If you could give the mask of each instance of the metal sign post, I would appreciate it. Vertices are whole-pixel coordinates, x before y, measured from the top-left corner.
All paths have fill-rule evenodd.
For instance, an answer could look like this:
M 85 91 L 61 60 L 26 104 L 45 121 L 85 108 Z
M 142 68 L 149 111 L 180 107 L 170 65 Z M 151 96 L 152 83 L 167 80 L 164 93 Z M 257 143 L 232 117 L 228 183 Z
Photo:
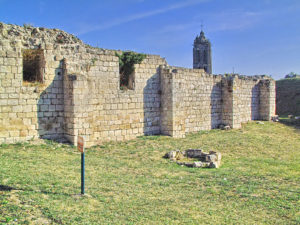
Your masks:
M 84 195 L 85 193 L 85 162 L 84 145 L 84 138 L 82 136 L 78 136 L 77 145 L 78 150 L 81 152 L 81 194 Z

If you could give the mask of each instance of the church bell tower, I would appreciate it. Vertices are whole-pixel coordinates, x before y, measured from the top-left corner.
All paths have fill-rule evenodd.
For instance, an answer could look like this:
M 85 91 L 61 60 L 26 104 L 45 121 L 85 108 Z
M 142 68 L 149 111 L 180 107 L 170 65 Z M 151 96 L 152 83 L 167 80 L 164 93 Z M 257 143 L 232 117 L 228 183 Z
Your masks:
M 200 36 L 195 37 L 193 48 L 193 68 L 196 69 L 204 69 L 206 73 L 212 74 L 211 49 L 211 44 L 209 40 L 207 39 L 206 38 L 203 31 L 201 29 Z

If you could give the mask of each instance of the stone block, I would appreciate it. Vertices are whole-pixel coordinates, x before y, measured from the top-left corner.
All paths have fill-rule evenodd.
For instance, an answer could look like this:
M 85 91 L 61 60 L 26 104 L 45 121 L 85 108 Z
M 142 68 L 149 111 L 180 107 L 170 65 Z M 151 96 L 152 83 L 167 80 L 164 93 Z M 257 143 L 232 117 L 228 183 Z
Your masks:
M 19 131 L 13 130 L 15 131 L 9 131 L 9 136 L 12 137 L 19 137 L 20 135 L 20 131 Z
M 12 51 L 7 51 L 6 54 L 8 58 L 17 58 L 18 56 L 18 52 Z

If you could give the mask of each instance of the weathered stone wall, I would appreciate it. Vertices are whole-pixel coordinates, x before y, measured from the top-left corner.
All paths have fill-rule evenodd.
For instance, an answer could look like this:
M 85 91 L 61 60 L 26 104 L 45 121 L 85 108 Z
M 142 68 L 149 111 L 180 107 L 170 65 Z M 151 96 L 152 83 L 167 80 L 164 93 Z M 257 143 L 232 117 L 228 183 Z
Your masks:
M 159 56 L 147 55 L 141 64 L 136 65 L 134 75 L 135 79 L 134 90 L 120 90 L 119 62 L 115 51 L 93 48 L 84 44 L 77 38 L 60 30 L 17 26 L 0 23 L 0 143 L 8 143 L 28 140 L 40 137 L 50 139 L 66 138 L 76 145 L 77 135 L 84 135 L 88 147 L 106 141 L 117 141 L 128 140 L 141 135 L 166 134 L 175 137 L 184 137 L 186 133 L 215 128 L 221 123 L 235 127 L 239 127 L 242 122 L 255 119 L 270 119 L 271 115 L 275 114 L 275 88 L 273 80 L 245 79 L 237 77 L 233 79 L 220 76 L 209 75 L 201 69 L 188 69 L 168 66 L 165 60 Z M 41 68 L 44 82 L 23 82 L 23 53 L 24 49 L 40 49 L 43 53 L 45 62 Z
M 162 78 L 168 78 L 164 82 L 170 81 L 171 85 L 169 88 L 172 90 L 172 99 L 172 103 L 166 103 L 170 105 L 174 123 L 173 126 L 173 131 L 177 131 L 177 137 L 181 137 L 185 135 L 185 133 L 193 132 L 215 128 L 220 124 L 222 119 L 221 86 L 221 76 L 210 75 L 205 73 L 203 69 L 188 69 L 168 66 L 162 69 Z M 162 96 L 163 99 L 169 96 Z M 167 92 L 163 90 L 163 94 Z
M 270 120 L 275 114 L 275 90 L 274 81 L 268 78 L 258 77 L 257 76 L 251 77 L 241 76 L 235 75 L 231 77 L 224 77 L 222 81 L 222 100 L 223 104 L 222 109 L 222 113 L 223 123 L 232 127 L 233 128 L 240 128 L 242 123 L 253 120 Z
M 221 124 L 228 125 L 234 128 L 240 128 L 242 123 L 252 120 L 257 120 L 261 118 L 266 119 L 264 115 L 260 116 L 260 108 L 269 110 L 268 113 L 273 115 L 276 113 L 272 111 L 274 99 L 270 98 L 270 88 L 266 89 L 266 93 L 262 90 L 264 96 L 263 100 L 269 103 L 269 105 L 263 102 L 264 106 L 260 107 L 260 95 L 261 87 L 266 87 L 260 84 L 267 82 L 254 77 L 239 76 L 225 77 L 207 74 L 203 70 L 195 69 L 187 69 L 167 66 L 162 69 L 162 79 L 164 79 L 164 84 L 169 83 L 169 91 L 163 90 L 163 94 L 169 93 L 161 98 L 172 99 L 172 102 L 168 101 L 164 104 L 172 116 L 169 116 L 169 120 L 173 121 L 172 136 L 182 137 L 186 133 L 194 132 L 216 128 Z M 174 134 L 176 130 L 177 135 Z
M 204 71 L 194 70 L 186 70 L 185 68 L 185 72 L 181 75 L 185 78 L 185 96 L 183 100 L 185 106 L 186 114 L 185 125 L 186 129 L 186 133 L 212 129 L 217 128 L 222 121 L 222 104 L 221 81 L 222 77 L 205 73 Z
M 261 80 L 260 83 L 260 92 L 259 99 L 260 97 L 259 114 L 260 114 L 259 118 L 262 120 L 270 120 L 272 116 L 276 115 L 275 114 L 276 108 L 276 98 L 275 85 L 276 85 L 274 80 L 270 79 L 266 79 L 268 80 Z
M 233 104 L 234 106 L 233 97 L 233 90 L 234 92 L 233 83 L 233 79 L 230 77 L 223 77 L 221 82 L 222 84 L 222 108 L 222 124 L 230 126 L 232 129 L 234 124 L 233 117 Z
M 61 37 L 71 45 L 75 43 L 83 44 L 77 38 L 69 39 L 71 36 L 62 31 L 35 28 L 31 27 L 21 27 L 14 25 L 8 25 L 0 23 L 0 98 L 0 142 L 7 142 L 7 143 L 27 140 L 40 137 L 49 138 L 58 138 L 64 136 L 63 123 L 64 119 L 63 110 L 64 105 L 63 98 L 63 89 L 61 63 L 59 57 L 61 54 L 66 55 L 71 54 L 72 50 L 64 51 L 62 45 L 56 42 L 56 37 Z M 23 82 L 23 70 L 22 51 L 25 49 L 43 49 L 44 56 L 46 63 L 43 69 L 44 73 L 44 82 L 41 84 L 35 84 Z
M 236 77 L 233 81 L 233 123 L 232 128 L 239 128 L 242 123 L 253 120 L 259 120 L 259 95 L 260 91 L 259 86 L 259 80 L 247 77 Z
M 136 65 L 135 74 L 135 90 L 120 90 L 119 83 L 119 69 L 118 58 L 113 50 L 105 50 L 89 47 L 73 36 L 59 30 L 52 30 L 1 24 L 1 40 L 0 44 L 1 56 L 1 97 L 0 102 L 1 106 L 0 137 L 1 142 L 16 142 L 40 137 L 51 139 L 66 137 L 74 143 L 78 135 L 85 135 L 88 146 L 106 140 L 127 140 L 141 135 L 160 134 L 160 79 L 158 71 L 159 65 L 167 64 L 160 56 L 148 55 L 141 65 Z M 23 82 L 23 70 L 22 53 L 23 49 L 43 49 L 45 59 L 44 78 L 44 83 L 35 83 Z
M 174 137 L 174 132 L 173 134 L 174 129 L 173 120 L 173 77 L 168 68 L 163 67 L 165 66 L 160 66 L 160 70 L 161 88 L 161 117 L 160 115 L 161 121 L 161 133 L 165 135 L 169 135 Z
M 291 78 L 289 79 L 284 79 L 276 81 L 276 110 L 277 114 L 282 115 L 290 115 L 288 114 L 296 115 L 300 115 L 300 78 Z
M 66 62 L 67 73 L 65 73 L 65 78 L 73 90 L 73 114 L 70 119 L 74 119 L 73 129 L 68 132 L 68 139 L 75 143 L 77 135 L 84 135 L 88 146 L 105 141 L 119 141 L 131 139 L 143 135 L 151 135 L 160 133 L 160 79 L 158 71 L 159 65 L 164 64 L 165 60 L 158 56 L 148 55 L 141 64 L 135 66 L 135 86 L 134 90 L 120 90 L 119 83 L 119 63 L 114 51 L 108 51 L 93 59 L 94 63 L 90 68 L 88 72 L 83 73 L 76 69 L 76 65 L 78 61 L 71 58 Z

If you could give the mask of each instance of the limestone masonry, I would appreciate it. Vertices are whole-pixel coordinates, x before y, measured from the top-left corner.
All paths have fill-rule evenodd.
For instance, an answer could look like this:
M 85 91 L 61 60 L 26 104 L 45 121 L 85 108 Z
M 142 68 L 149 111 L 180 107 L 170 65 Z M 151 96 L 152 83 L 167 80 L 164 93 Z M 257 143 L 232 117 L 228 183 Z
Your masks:
M 233 128 L 241 128 L 241 123 L 251 120 L 270 120 L 275 113 L 275 81 L 267 77 L 225 76 L 208 74 L 202 69 L 188 69 L 169 66 L 164 59 L 156 55 L 147 55 L 141 64 L 135 65 L 134 80 L 134 90 L 120 90 L 119 60 L 114 51 L 90 47 L 74 36 L 57 29 L 36 28 L 28 26 L 9 25 L 0 23 L 0 143 L 12 143 L 39 138 L 55 139 L 66 138 L 75 145 L 78 135 L 84 135 L 87 147 L 107 141 L 119 141 L 132 139 L 138 136 L 145 135 L 163 134 L 175 137 L 185 137 L 186 133 L 194 132 L 216 128 L 221 124 L 228 125 Z

